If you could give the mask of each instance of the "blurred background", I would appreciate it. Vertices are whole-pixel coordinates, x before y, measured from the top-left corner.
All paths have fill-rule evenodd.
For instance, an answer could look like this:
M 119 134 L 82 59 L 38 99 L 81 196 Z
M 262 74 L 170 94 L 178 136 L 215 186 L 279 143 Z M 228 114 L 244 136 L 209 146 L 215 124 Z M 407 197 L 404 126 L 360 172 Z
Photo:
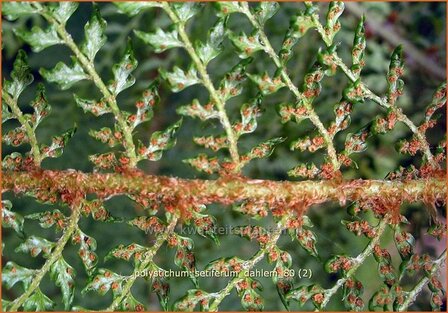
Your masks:
M 362 80 L 378 95 L 384 95 L 390 54 L 397 45 L 407 42 L 413 49 L 405 49 L 405 93 L 397 102 L 416 125 L 420 124 L 424 117 L 424 111 L 438 85 L 445 80 L 446 56 L 446 3 L 396 3 L 371 2 L 367 3 L 348 3 L 341 19 L 342 27 L 334 42 L 340 42 L 338 52 L 347 65 L 351 63 L 350 53 L 355 28 L 362 14 L 366 14 L 366 65 L 362 73 Z M 73 169 L 89 172 L 93 169 L 88 160 L 89 155 L 108 151 L 109 147 L 98 142 L 88 135 L 88 130 L 114 126 L 112 114 L 97 118 L 82 112 L 73 99 L 73 93 L 86 98 L 101 98 L 99 93 L 90 82 L 83 81 L 63 92 L 55 85 L 43 81 L 38 72 L 40 68 L 51 69 L 59 61 L 70 62 L 70 51 L 65 46 L 54 46 L 34 54 L 29 47 L 14 35 L 13 30 L 46 25 L 40 17 L 33 16 L 12 22 L 2 20 L 2 74 L 8 80 L 18 48 L 27 51 L 35 81 L 19 98 L 23 112 L 33 112 L 29 104 L 35 95 L 37 82 L 44 82 L 52 110 L 51 115 L 43 121 L 37 131 L 38 141 L 48 144 L 52 137 L 77 124 L 78 130 L 65 149 L 62 158 L 44 160 L 43 167 L 49 169 Z M 172 49 L 158 55 L 134 35 L 132 30 L 153 31 L 159 27 L 166 29 L 171 22 L 161 10 L 153 9 L 131 18 L 118 13 L 111 3 L 98 3 L 102 15 L 107 21 L 107 43 L 96 56 L 96 68 L 106 82 L 112 78 L 111 68 L 122 56 L 127 36 L 131 36 L 139 66 L 135 72 L 136 84 L 119 95 L 118 102 L 122 110 L 133 111 L 135 102 L 142 92 L 158 75 L 158 68 L 170 70 L 175 64 L 185 69 L 192 62 L 183 49 Z M 313 130 L 310 122 L 281 124 L 275 104 L 294 100 L 291 93 L 285 88 L 263 99 L 263 112 L 255 133 L 241 137 L 239 148 L 244 153 L 259 142 L 278 136 L 289 138 L 267 159 L 256 160 L 244 169 L 244 174 L 253 178 L 280 180 L 290 179 L 285 173 L 300 162 L 310 161 L 320 165 L 324 157 L 323 150 L 313 153 L 289 151 L 289 143 Z M 360 253 L 368 241 L 349 233 L 339 221 L 349 218 L 345 209 L 335 204 L 312 206 L 309 212 L 318 240 L 319 260 L 310 256 L 286 235 L 282 236 L 278 246 L 292 254 L 294 269 L 312 269 L 313 279 L 295 279 L 295 285 L 318 283 L 327 288 L 332 287 L 339 277 L 324 273 L 323 264 L 331 255 L 343 253 L 354 256 Z M 184 118 L 184 122 L 177 135 L 177 144 L 157 162 L 142 161 L 138 166 L 147 173 L 192 178 L 214 178 L 199 173 L 181 161 L 203 152 L 211 155 L 210 151 L 195 145 L 191 137 L 222 133 L 221 127 L 215 122 Z M 360 169 L 350 168 L 344 171 L 345 179 L 359 178 L 382 179 L 400 165 L 420 164 L 420 158 L 399 154 L 395 147 L 398 140 L 410 137 L 410 131 L 399 123 L 392 132 L 369 139 L 367 150 L 354 158 Z M 120 274 L 131 274 L 133 263 L 117 260 L 103 261 L 104 256 L 115 246 L 134 242 L 150 246 L 155 238 L 125 224 L 106 224 L 85 217 L 80 224 L 82 231 L 98 240 L 99 267 L 106 267 Z M 151 122 L 138 126 L 136 137 L 146 141 L 153 131 L 164 129 L 179 118 L 175 110 L 197 98 L 204 101 L 208 96 L 204 87 L 194 86 L 173 94 L 163 82 L 159 91 L 161 98 Z M 257 245 L 235 235 L 219 236 L 220 246 L 216 246 L 213 241 L 194 235 L 197 268 L 201 269 L 215 258 L 235 255 L 244 259 L 250 258 L 258 249 Z M 325 45 L 314 30 L 308 32 L 295 47 L 288 68 L 295 84 L 300 87 L 306 72 L 316 60 L 317 51 Z M 439 255 L 446 244 L 445 240 L 438 244 L 423 234 L 430 221 L 422 203 L 404 206 L 401 211 L 412 221 L 408 229 L 417 239 L 417 252 Z M 105 309 L 111 301 L 112 295 L 100 296 L 93 292 L 81 297 L 80 290 L 87 284 L 87 277 L 77 253 L 78 247 L 68 244 L 63 257 L 77 270 L 77 286 L 74 303 L 89 309 Z M 327 126 L 334 118 L 333 106 L 338 102 L 347 83 L 346 77 L 340 73 L 322 80 L 322 93 L 314 103 L 316 111 Z M 279 12 L 267 22 L 267 33 L 277 52 L 293 16 L 305 7 L 300 3 L 281 3 Z M 336 147 L 342 151 L 347 134 L 358 130 L 384 112 L 377 104 L 367 101 L 354 107 L 351 126 L 336 136 Z M 13 251 L 21 241 L 11 229 L 2 229 L 4 248 L 2 262 L 12 261 L 31 268 L 40 268 L 45 260 Z M 208 71 L 216 84 L 240 60 L 230 41 L 225 39 L 223 53 L 209 64 Z M 270 217 L 261 221 L 251 220 L 223 206 L 212 205 L 207 208 L 217 219 L 219 226 L 255 224 L 268 226 L 274 223 Z M 215 9 L 212 4 L 206 4 L 199 15 L 188 22 L 188 31 L 192 39 L 205 40 L 207 31 L 216 20 Z M 92 3 L 81 3 L 66 27 L 76 42 L 83 42 L 84 26 L 92 11 Z M 17 197 L 5 192 L 3 198 L 12 200 L 13 210 L 23 215 L 58 208 L 68 214 L 68 208 L 42 205 L 27 197 Z M 129 219 L 146 213 L 126 197 L 116 197 L 106 202 L 106 206 L 113 215 Z M 365 304 L 381 283 L 377 276 L 375 260 L 371 256 L 355 276 L 365 283 Z M 240 106 L 257 93 L 257 87 L 247 80 L 243 94 L 227 102 L 226 109 L 232 121 L 238 119 Z M 143 279 L 132 288 L 133 295 L 150 310 L 161 310 L 156 297 Z M 270 278 L 261 278 L 266 310 L 285 310 Z M 248 69 L 249 73 L 275 72 L 274 63 L 259 51 Z M 170 279 L 171 288 L 170 303 L 184 295 L 193 285 L 189 279 Z M 41 229 L 36 221 L 26 220 L 25 232 L 55 241 L 60 235 L 52 229 Z M 164 269 L 176 268 L 173 261 L 174 251 L 163 245 L 155 261 Z M 443 109 L 439 125 L 430 131 L 428 139 L 434 146 L 445 137 L 446 116 Z M 233 13 L 228 24 L 233 31 L 250 32 L 252 28 L 244 16 Z M 227 278 L 211 279 L 198 279 L 202 289 L 212 292 L 224 288 Z M 42 291 L 60 304 L 61 291 L 46 277 L 41 285 Z M 219 310 L 241 310 L 240 302 L 234 290 L 222 303 Z M 381 245 L 390 251 L 396 268 L 400 260 L 389 231 Z M 425 289 L 411 310 L 430 310 L 428 293 Z M 329 310 L 344 310 L 340 291 L 328 306 Z M 14 299 L 21 293 L 20 288 L 3 289 L 3 298 Z M 402 281 L 405 289 L 415 284 L 416 278 Z M 3 157 L 13 151 L 10 146 L 2 145 Z M 322 20 L 329 4 L 319 4 Z M 13 123 L 4 123 L 3 133 L 14 127 Z M 263 260 L 257 268 L 273 269 Z M 440 207 L 441 218 L 445 220 L 445 209 Z M 26 152 L 29 147 L 23 146 L 17 151 Z M 309 302 L 303 309 L 313 310 Z M 290 309 L 300 310 L 295 302 Z M 366 217 L 373 222 L 373 216 Z

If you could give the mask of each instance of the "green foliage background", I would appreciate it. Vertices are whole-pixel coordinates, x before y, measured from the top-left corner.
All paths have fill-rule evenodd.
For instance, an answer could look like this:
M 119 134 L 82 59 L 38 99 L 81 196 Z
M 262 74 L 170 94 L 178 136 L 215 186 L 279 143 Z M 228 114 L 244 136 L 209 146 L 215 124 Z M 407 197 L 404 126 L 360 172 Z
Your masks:
M 99 92 L 84 80 L 65 92 L 56 86 L 45 82 L 38 73 L 39 68 L 52 68 L 58 61 L 69 61 L 70 51 L 64 46 L 54 46 L 35 54 L 13 34 L 13 30 L 46 23 L 36 16 L 12 22 L 3 20 L 2 73 L 10 73 L 13 61 L 19 48 L 27 50 L 35 81 L 20 98 L 23 110 L 32 110 L 26 105 L 34 97 L 36 84 L 44 81 L 53 111 L 37 130 L 38 140 L 45 141 L 77 123 L 78 131 L 65 150 L 61 158 L 44 160 L 43 167 L 49 169 L 73 169 L 92 172 L 92 164 L 88 162 L 88 155 L 105 152 L 107 148 L 88 135 L 89 130 L 113 125 L 112 115 L 96 118 L 83 112 L 75 103 L 72 95 L 74 91 L 85 98 L 99 98 Z M 175 65 L 185 68 L 191 61 L 182 49 L 172 49 L 158 55 L 133 35 L 133 29 L 148 31 L 166 27 L 170 21 L 160 10 L 154 9 L 130 18 L 119 14 L 111 3 L 99 3 L 101 14 L 108 22 L 106 33 L 108 40 L 96 58 L 96 68 L 106 82 L 111 76 L 111 69 L 123 53 L 126 36 L 132 38 L 139 66 L 134 73 L 137 79 L 136 84 L 119 95 L 118 102 L 122 109 L 131 109 L 141 93 L 158 75 L 158 68 L 170 69 Z M 421 51 L 445 68 L 446 24 L 445 3 L 372 3 L 359 3 L 366 12 L 367 26 L 371 16 L 383 21 L 383 25 L 412 43 Z M 276 103 L 293 100 L 288 90 L 283 89 L 273 95 L 264 98 L 262 115 L 256 132 L 239 140 L 243 151 L 266 139 L 279 136 L 288 137 L 287 142 L 279 146 L 270 158 L 253 161 L 243 172 L 249 177 L 282 180 L 288 179 L 286 172 L 299 162 L 312 161 L 318 164 L 322 161 L 323 153 L 289 152 L 288 143 L 312 130 L 310 122 L 281 124 L 276 108 Z M 157 162 L 144 161 L 138 166 L 147 173 L 190 178 L 205 177 L 181 161 L 206 151 L 193 143 L 192 136 L 216 134 L 222 131 L 218 124 L 185 118 L 184 123 L 177 135 L 177 144 Z M 418 160 L 398 153 L 394 147 L 397 141 L 411 134 L 399 124 L 390 134 L 373 137 L 369 142 L 369 148 L 356 159 L 359 169 L 351 168 L 344 172 L 344 178 L 364 178 L 381 179 L 400 165 L 419 164 Z M 311 208 L 310 214 L 318 240 L 317 248 L 323 261 L 333 254 L 357 255 L 368 242 L 347 232 L 340 221 L 346 217 L 345 210 L 337 205 L 320 205 Z M 103 263 L 104 255 L 117 245 L 135 242 L 149 246 L 155 239 L 127 225 L 96 222 L 82 218 L 81 229 L 98 241 L 99 267 L 107 267 L 118 273 L 130 274 L 133 268 L 129 262 L 114 260 Z M 405 93 L 398 102 L 405 112 L 417 125 L 423 118 L 423 112 L 440 80 L 416 65 L 411 55 L 406 56 Z M 165 83 L 160 88 L 161 102 L 156 108 L 153 120 L 138 127 L 137 137 L 145 138 L 154 131 L 164 129 L 178 119 L 175 109 L 195 98 L 206 100 L 207 93 L 201 86 L 194 86 L 179 93 L 171 93 Z M 363 80 L 375 93 L 382 94 L 386 91 L 386 75 L 390 55 L 394 47 L 370 30 L 367 45 L 366 66 L 362 73 Z M 217 248 L 211 240 L 194 235 L 197 266 L 200 270 L 209 262 L 219 257 L 236 255 L 244 259 L 256 252 L 257 246 L 237 236 L 220 236 L 221 245 Z M 328 288 L 336 283 L 337 277 L 324 273 L 322 261 L 311 257 L 285 234 L 278 246 L 292 254 L 294 269 L 312 269 L 312 279 L 296 279 L 295 285 L 317 283 Z M 318 49 L 323 45 L 316 31 L 310 31 L 297 45 L 288 67 L 295 84 L 300 86 L 305 73 L 315 60 Z M 77 248 L 69 244 L 64 253 L 64 258 L 76 269 L 78 286 L 76 291 L 74 304 L 93 309 L 105 308 L 111 301 L 111 294 L 102 297 L 92 292 L 82 297 L 80 291 L 88 279 L 77 255 Z M 335 77 L 323 79 L 323 94 L 315 101 L 315 109 L 325 124 L 333 119 L 333 106 L 339 99 L 348 79 L 339 72 Z M 279 46 L 289 25 L 289 18 L 304 4 L 296 3 L 282 3 L 280 11 L 267 23 L 267 32 L 275 49 Z M 45 260 L 12 251 L 22 241 L 12 230 L 2 229 L 3 241 L 5 245 L 2 262 L 12 261 L 31 268 L 39 268 Z M 368 101 L 355 107 L 350 128 L 336 136 L 336 146 L 342 148 L 347 133 L 354 132 L 372 120 L 382 111 L 377 105 Z M 334 41 L 341 43 L 337 51 L 345 61 L 349 61 L 354 31 L 359 18 L 346 10 L 341 18 L 342 28 Z M 227 38 L 224 43 L 224 52 L 209 64 L 209 72 L 216 82 L 240 60 L 230 42 Z M 270 225 L 271 219 L 255 222 L 239 215 L 227 207 L 215 205 L 208 208 L 218 221 L 218 226 L 257 224 Z M 189 33 L 193 39 L 203 39 L 216 18 L 213 5 L 206 5 L 193 22 L 188 23 Z M 83 27 L 92 12 L 92 4 L 82 3 L 69 21 L 67 28 L 77 43 L 83 39 Z M 143 214 L 143 210 L 124 197 L 116 197 L 106 202 L 107 207 L 113 215 L 130 218 Z M 422 227 L 427 226 L 429 220 L 423 205 L 414 205 L 403 208 L 413 224 L 409 230 L 419 241 Z M 377 265 L 371 256 L 358 272 L 357 277 L 362 281 L 370 282 L 365 293 L 367 299 L 380 284 L 376 271 L 371 269 Z M 160 310 L 156 296 L 149 291 L 149 284 L 140 279 L 131 290 L 134 296 L 145 304 L 148 310 Z M 266 310 L 283 310 L 283 306 L 270 278 L 261 278 Z M 237 118 L 241 104 L 258 92 L 253 82 L 247 81 L 242 95 L 232 99 L 226 107 L 231 120 Z M 25 197 L 17 198 L 5 193 L 4 198 L 12 200 L 15 210 L 24 214 L 52 209 Z M 261 51 L 248 69 L 248 73 L 274 72 L 274 64 Z M 185 294 L 186 290 L 194 287 L 188 279 L 171 279 L 171 303 Z M 40 229 L 36 221 L 25 222 L 25 232 L 56 241 L 58 235 L 51 230 Z M 172 251 L 163 246 L 155 260 L 162 267 L 175 269 Z M 252 29 L 245 17 L 235 14 L 230 17 L 229 27 L 235 31 Z M 60 290 L 46 277 L 41 285 L 42 291 L 59 304 Z M 200 279 L 201 289 L 215 291 L 224 287 L 228 279 Z M 240 302 L 234 291 L 220 306 L 220 310 L 240 310 Z M 444 115 L 438 126 L 431 131 L 429 138 L 434 145 L 446 134 Z M 429 308 L 428 299 L 422 294 L 412 309 L 425 310 Z M 434 255 L 439 253 L 431 244 L 421 240 L 421 250 Z M 333 297 L 329 310 L 345 310 L 339 297 Z M 22 290 L 14 288 L 10 290 L 3 289 L 4 297 L 12 299 L 18 296 Z M 10 153 L 10 147 L 2 145 L 3 155 Z M 258 268 L 272 269 L 264 260 Z M 395 265 L 399 265 L 399 255 L 392 255 Z M 383 242 L 383 247 L 392 247 L 393 242 Z M 6 124 L 3 133 L 15 125 Z M 323 4 L 321 12 L 325 12 L 327 4 Z M 58 208 L 67 213 L 68 208 Z M 292 309 L 300 309 L 294 303 Z M 309 303 L 307 309 L 313 309 Z

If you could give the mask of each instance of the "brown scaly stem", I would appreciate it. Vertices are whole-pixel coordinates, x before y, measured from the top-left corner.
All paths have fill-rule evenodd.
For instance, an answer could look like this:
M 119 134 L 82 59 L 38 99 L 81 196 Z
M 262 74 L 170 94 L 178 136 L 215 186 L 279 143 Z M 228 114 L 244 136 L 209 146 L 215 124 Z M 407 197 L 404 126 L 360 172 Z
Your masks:
M 280 71 L 282 79 L 289 89 L 294 95 L 298 101 L 302 100 L 304 96 L 292 82 L 286 69 L 282 65 L 278 56 L 272 46 L 262 27 L 253 15 L 250 10 L 247 2 L 242 2 L 243 13 L 247 16 L 252 25 L 256 28 L 264 45 L 266 52 L 274 62 L 276 66 Z M 308 101 L 304 101 L 309 119 L 318 130 L 323 137 L 327 148 L 328 155 L 335 171 L 340 169 L 341 165 L 337 157 L 336 149 L 333 144 L 333 140 L 317 114 L 314 110 L 312 106 Z
M 41 268 L 40 268 L 27 289 L 21 296 L 13 301 L 8 311 L 14 312 L 18 310 L 39 286 L 41 281 L 50 269 L 53 264 L 61 257 L 64 249 L 70 238 L 77 228 L 80 217 L 80 209 L 78 205 L 74 205 L 70 221 L 65 230 L 62 236 L 58 241 L 55 247 L 50 256 Z
M 198 203 L 218 203 L 229 204 L 248 199 L 256 201 L 263 201 L 273 206 L 278 206 L 286 208 L 303 208 L 309 205 L 332 201 L 343 203 L 347 201 L 372 201 L 381 203 L 382 201 L 417 202 L 425 198 L 427 202 L 438 201 L 445 201 L 446 193 L 446 186 L 444 172 L 437 176 L 435 173 L 429 178 L 404 181 L 375 180 L 309 181 L 294 182 L 286 181 L 257 180 L 239 177 L 229 179 L 223 178 L 216 180 L 185 179 L 172 177 L 147 175 L 137 171 L 125 174 L 111 173 L 85 173 L 74 171 L 63 171 L 42 170 L 33 172 L 3 172 L 2 191 L 10 190 L 17 193 L 32 192 L 38 194 L 60 194 L 74 189 L 84 193 L 95 193 L 101 197 L 105 197 L 122 194 L 141 196 L 148 198 L 163 196 L 163 201 L 174 201 L 182 199 L 189 199 Z
M 241 167 L 237 144 L 237 140 L 229 119 L 225 110 L 225 104 L 219 96 L 217 91 L 214 86 L 208 73 L 206 67 L 200 59 L 195 50 L 185 30 L 185 25 L 178 17 L 175 12 L 171 9 L 170 4 L 166 2 L 162 2 L 162 7 L 175 24 L 185 48 L 192 59 L 202 79 L 203 84 L 209 92 L 218 109 L 220 121 L 226 133 L 229 144 L 229 151 L 234 164 L 235 172 L 239 172 Z
M 118 124 L 123 131 L 124 141 L 123 145 L 126 151 L 126 154 L 129 159 L 129 167 L 132 168 L 136 166 L 138 159 L 136 153 L 132 135 L 132 131 L 127 123 L 125 118 L 117 103 L 115 96 L 112 94 L 95 69 L 93 62 L 88 59 L 81 51 L 70 35 L 67 31 L 64 25 L 54 18 L 52 14 L 44 7 L 40 4 L 35 2 L 33 4 L 39 11 L 39 12 L 50 24 L 55 25 L 57 33 L 63 41 L 65 45 L 71 49 L 79 63 L 88 74 L 91 79 L 101 92 L 103 95 L 105 100 L 116 118 Z

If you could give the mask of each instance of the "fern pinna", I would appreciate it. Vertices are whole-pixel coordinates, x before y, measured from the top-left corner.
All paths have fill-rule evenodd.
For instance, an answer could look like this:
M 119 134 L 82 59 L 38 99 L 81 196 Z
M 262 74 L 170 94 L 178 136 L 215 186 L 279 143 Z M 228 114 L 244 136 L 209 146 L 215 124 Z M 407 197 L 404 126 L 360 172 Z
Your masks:
M 353 36 L 341 26 L 344 3 L 335 1 L 325 5 L 309 2 L 293 4 L 230 2 L 206 3 L 142 2 L 103 4 L 3 2 L 4 37 L 24 44 L 24 50 L 17 50 L 11 71 L 6 64 L 2 92 L 3 156 L 2 167 L 2 219 L 3 223 L 2 306 L 4 311 L 95 310 L 120 311 L 166 310 L 185 311 L 250 310 L 381 310 L 442 309 L 446 306 L 445 283 L 440 275 L 446 262 L 446 249 L 419 249 L 419 243 L 434 237 L 446 246 L 445 201 L 445 139 L 442 135 L 446 97 L 446 83 L 437 88 L 425 111 L 412 118 L 404 112 L 403 104 L 421 105 L 405 99 L 404 47 L 398 46 L 391 52 L 387 71 L 382 73 L 385 90 L 376 93 L 362 77 L 370 75 L 366 24 L 370 16 L 359 17 Z M 394 170 L 382 178 L 374 169 L 366 174 L 364 158 L 391 150 L 379 144 L 389 137 L 397 140 Z M 38 69 L 27 58 L 46 51 L 64 51 L 65 59 L 53 53 L 58 62 Z M 256 167 L 269 171 L 269 161 L 289 157 L 280 167 L 286 171 L 266 177 Z M 312 63 L 304 65 L 298 52 L 306 39 L 312 50 Z M 78 142 L 79 151 L 96 151 L 88 156 L 91 165 L 83 165 L 70 143 Z M 286 15 L 291 21 L 281 34 L 271 21 L 280 22 Z M 167 158 L 168 168 L 181 169 L 179 175 L 153 166 Z M 191 144 L 175 138 L 190 136 L 199 151 L 182 150 Z M 66 122 L 56 122 L 63 107 L 71 112 Z M 65 99 L 63 104 L 51 95 L 47 98 L 45 88 Z M 180 165 L 173 162 L 177 153 L 186 156 Z M 146 52 L 145 56 L 137 54 L 136 45 Z M 118 18 L 120 23 L 108 23 L 107 18 Z M 78 11 L 82 22 L 72 23 Z M 164 111 L 169 122 L 158 120 Z M 256 130 L 272 121 L 262 133 Z M 250 244 L 239 241 L 238 237 L 247 238 Z M 342 44 L 348 35 L 352 44 Z M 189 174 L 189 166 L 200 172 Z M 208 20 L 198 26 L 201 16 Z M 82 23 L 84 31 L 73 28 Z M 35 90 L 34 100 L 27 97 Z M 93 150 L 88 144 L 96 139 Z M 415 232 L 424 227 L 426 234 Z

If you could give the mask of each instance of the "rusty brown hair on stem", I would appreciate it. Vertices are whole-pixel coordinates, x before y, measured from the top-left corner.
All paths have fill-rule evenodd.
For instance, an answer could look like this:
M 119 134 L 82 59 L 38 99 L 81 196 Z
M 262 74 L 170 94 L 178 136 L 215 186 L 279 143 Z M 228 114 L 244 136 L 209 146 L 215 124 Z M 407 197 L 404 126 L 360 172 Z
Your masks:
M 301 181 L 297 182 L 287 181 L 258 180 L 236 176 L 229 178 L 220 178 L 216 180 L 187 179 L 164 176 L 147 175 L 142 172 L 137 171 L 125 173 L 86 173 L 75 171 L 63 171 L 39 170 L 28 172 L 3 172 L 2 192 L 10 190 L 19 193 L 34 192 L 37 198 L 44 201 L 57 201 L 59 197 L 75 192 L 86 194 L 95 194 L 104 198 L 116 195 L 125 194 L 144 197 L 168 203 L 173 201 L 186 200 L 192 203 L 199 203 L 204 204 L 215 203 L 230 204 L 247 199 L 266 202 L 272 207 L 287 207 L 291 208 L 304 207 L 329 201 L 338 201 L 343 204 L 349 201 L 374 201 L 381 202 L 385 199 L 394 199 L 400 202 L 413 202 L 429 199 L 433 202 L 445 201 L 446 195 L 446 188 L 445 179 L 442 173 L 435 177 L 404 181 L 370 180 L 310 181 Z

